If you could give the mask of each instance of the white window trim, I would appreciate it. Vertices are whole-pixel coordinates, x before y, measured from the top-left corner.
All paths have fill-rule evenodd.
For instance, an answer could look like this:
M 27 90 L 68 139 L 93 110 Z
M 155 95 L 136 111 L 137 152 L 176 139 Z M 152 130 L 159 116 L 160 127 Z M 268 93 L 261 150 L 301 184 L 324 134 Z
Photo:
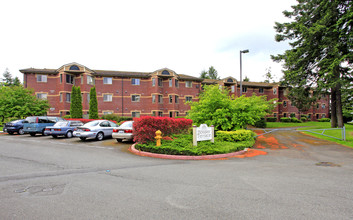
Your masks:
M 47 83 L 47 75 L 39 74 L 37 74 L 36 77 L 37 82 L 46 83 Z M 38 76 L 40 76 L 40 80 L 38 80 Z
M 103 77 L 103 84 L 107 85 L 111 85 L 112 83 L 112 79 L 113 81 L 112 77 Z M 107 82 L 104 81 L 107 80 Z
M 142 97 L 138 94 L 132 94 L 131 96 L 131 100 L 132 102 L 140 102 L 141 98 Z M 133 97 L 135 97 L 135 101 L 133 99 Z M 136 97 L 138 97 L 138 100 L 136 100 Z
M 113 96 L 113 94 L 103 94 L 103 101 L 106 102 L 112 102 Z M 110 99 L 106 100 L 105 101 L 105 97 L 110 97 Z

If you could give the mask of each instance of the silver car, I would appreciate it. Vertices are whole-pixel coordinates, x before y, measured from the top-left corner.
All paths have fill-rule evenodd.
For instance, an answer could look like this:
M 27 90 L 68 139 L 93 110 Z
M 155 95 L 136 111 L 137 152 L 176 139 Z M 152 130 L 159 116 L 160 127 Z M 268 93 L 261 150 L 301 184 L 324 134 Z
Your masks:
M 82 140 L 86 140 L 88 138 L 94 138 L 99 141 L 103 140 L 106 137 L 111 137 L 112 135 L 113 129 L 117 127 L 118 126 L 114 123 L 110 121 L 106 120 L 95 120 L 82 125 L 84 126 L 77 127 L 73 133 L 74 137 L 78 137 Z
M 118 142 L 123 140 L 130 141 L 133 139 L 133 121 L 126 121 L 117 128 L 113 130 L 112 137 L 116 139 Z

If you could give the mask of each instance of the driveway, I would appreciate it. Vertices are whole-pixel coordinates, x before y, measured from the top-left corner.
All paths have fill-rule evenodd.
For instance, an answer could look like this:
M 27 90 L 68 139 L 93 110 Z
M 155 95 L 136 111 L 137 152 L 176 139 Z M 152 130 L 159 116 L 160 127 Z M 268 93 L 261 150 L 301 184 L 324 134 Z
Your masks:
M 264 138 L 274 137 L 279 143 L 278 150 L 270 141 L 258 140 L 255 147 L 268 153 L 267 155 L 247 158 L 230 158 L 226 160 L 178 161 L 136 156 L 126 151 L 130 144 L 121 144 L 111 139 L 100 142 L 92 141 L 82 142 L 77 139 L 53 139 L 49 137 L 41 137 L 0 135 L 0 219 L 353 219 L 353 150 L 345 147 L 326 142 L 297 133 L 283 132 L 264 136 Z M 331 162 L 330 166 L 319 166 L 319 162 Z

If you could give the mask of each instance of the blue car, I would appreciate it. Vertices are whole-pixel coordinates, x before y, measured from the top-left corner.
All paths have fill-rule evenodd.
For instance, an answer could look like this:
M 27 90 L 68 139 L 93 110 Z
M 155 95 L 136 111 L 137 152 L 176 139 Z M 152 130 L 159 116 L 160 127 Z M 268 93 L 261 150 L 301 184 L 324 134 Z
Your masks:
M 31 117 L 27 117 L 24 122 L 23 130 L 25 133 L 29 133 L 31 136 L 35 136 L 38 133 L 45 135 L 44 132 L 46 127 L 49 126 L 53 126 L 56 122 L 61 121 L 66 121 L 60 117 L 42 116 L 29 116 Z
M 45 128 L 44 135 L 50 135 L 54 138 L 56 138 L 59 136 L 64 136 L 68 138 L 69 138 L 73 137 L 73 133 L 74 129 L 78 127 L 83 125 L 83 123 L 79 121 L 60 121 L 58 122 L 52 126 L 48 126 Z
M 23 124 L 24 120 L 22 119 L 13 121 L 10 122 L 5 124 L 4 128 L 3 129 L 4 132 L 6 132 L 11 135 L 15 133 L 16 132 L 21 135 L 25 134 L 24 133 L 23 128 Z

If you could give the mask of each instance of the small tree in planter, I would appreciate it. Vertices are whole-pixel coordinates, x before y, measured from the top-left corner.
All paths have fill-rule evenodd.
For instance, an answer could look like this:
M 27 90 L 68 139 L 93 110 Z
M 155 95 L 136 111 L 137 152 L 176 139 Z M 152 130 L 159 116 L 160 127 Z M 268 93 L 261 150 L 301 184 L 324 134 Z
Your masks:
M 92 119 L 97 119 L 99 118 L 98 113 L 98 103 L 96 94 L 96 90 L 95 87 L 92 87 L 90 91 L 90 95 L 89 112 L 89 118 Z

